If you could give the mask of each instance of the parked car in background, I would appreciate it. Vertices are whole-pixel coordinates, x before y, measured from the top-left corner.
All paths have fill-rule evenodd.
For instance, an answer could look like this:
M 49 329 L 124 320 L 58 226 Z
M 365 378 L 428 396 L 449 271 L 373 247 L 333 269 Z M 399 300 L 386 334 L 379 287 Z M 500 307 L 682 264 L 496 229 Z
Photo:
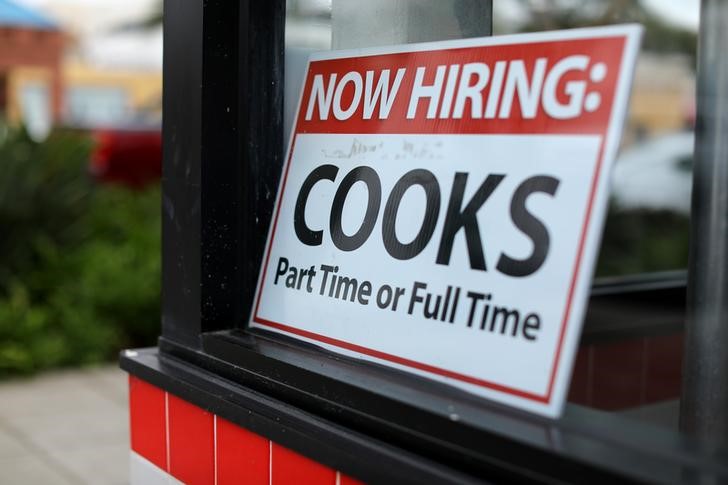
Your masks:
M 673 211 L 680 214 L 689 215 L 691 202 L 694 135 L 692 131 L 684 131 L 651 138 L 625 149 L 616 161 L 612 182 L 612 195 L 617 208 L 621 210 L 644 209 Z
M 660 135 L 646 139 L 626 148 L 618 158 L 613 173 L 611 195 L 612 199 L 604 230 L 597 272 L 599 276 L 621 276 L 653 272 L 684 270 L 688 264 L 694 135 L 691 130 Z
M 158 182 L 161 176 L 162 146 L 161 130 L 157 127 L 119 127 L 117 128 L 105 128 L 92 131 L 95 142 L 95 147 L 91 156 L 90 165 L 90 170 L 92 174 L 99 182 L 118 183 L 134 188 L 141 188 L 151 183 Z

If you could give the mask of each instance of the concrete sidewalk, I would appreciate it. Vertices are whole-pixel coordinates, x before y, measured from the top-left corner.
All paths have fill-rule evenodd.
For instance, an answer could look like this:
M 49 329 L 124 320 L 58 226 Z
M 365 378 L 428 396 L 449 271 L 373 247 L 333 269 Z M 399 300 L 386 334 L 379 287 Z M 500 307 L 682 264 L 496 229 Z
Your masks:
M 32 485 L 37 484 L 128 484 L 129 447 L 127 397 L 127 374 L 112 365 L 97 368 L 49 373 L 27 379 L 0 381 L 0 483 Z

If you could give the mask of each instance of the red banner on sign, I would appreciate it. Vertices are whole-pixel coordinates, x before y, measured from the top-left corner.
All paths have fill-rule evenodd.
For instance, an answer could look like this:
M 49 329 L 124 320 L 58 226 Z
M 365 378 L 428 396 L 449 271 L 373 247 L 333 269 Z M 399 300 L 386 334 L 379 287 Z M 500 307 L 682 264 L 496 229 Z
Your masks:
M 595 134 L 603 132 L 609 118 L 624 45 L 624 37 L 504 45 L 411 52 L 317 61 L 311 62 L 305 84 L 296 131 L 300 133 L 389 133 L 423 134 L 430 133 L 561 133 Z

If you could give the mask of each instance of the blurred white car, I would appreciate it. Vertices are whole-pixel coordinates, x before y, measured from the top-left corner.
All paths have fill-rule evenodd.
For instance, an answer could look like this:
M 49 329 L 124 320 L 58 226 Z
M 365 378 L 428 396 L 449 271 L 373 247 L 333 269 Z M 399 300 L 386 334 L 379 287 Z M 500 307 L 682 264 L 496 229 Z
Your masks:
M 618 209 L 626 210 L 639 209 L 672 210 L 685 215 L 690 214 L 694 137 L 693 132 L 686 131 L 652 138 L 625 149 L 617 160 L 612 179 L 612 195 Z

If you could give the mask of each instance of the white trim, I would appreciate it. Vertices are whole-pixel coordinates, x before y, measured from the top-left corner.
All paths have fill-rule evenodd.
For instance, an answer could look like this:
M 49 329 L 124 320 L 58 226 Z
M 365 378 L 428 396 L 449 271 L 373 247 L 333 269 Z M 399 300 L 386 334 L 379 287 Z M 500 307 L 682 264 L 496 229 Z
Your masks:
M 272 460 L 272 446 L 273 442 L 269 439 L 269 485 L 272 485 Z
M 214 484 L 217 485 L 218 483 L 218 458 L 217 435 L 217 415 L 213 414 L 213 440 L 214 462 Z
M 167 471 L 171 473 L 170 447 L 170 439 L 169 416 L 169 394 L 165 391 L 165 428 L 166 450 L 166 467 Z
M 129 485 L 179 485 L 183 483 L 178 480 L 145 458 L 134 451 L 130 451 L 129 460 Z

